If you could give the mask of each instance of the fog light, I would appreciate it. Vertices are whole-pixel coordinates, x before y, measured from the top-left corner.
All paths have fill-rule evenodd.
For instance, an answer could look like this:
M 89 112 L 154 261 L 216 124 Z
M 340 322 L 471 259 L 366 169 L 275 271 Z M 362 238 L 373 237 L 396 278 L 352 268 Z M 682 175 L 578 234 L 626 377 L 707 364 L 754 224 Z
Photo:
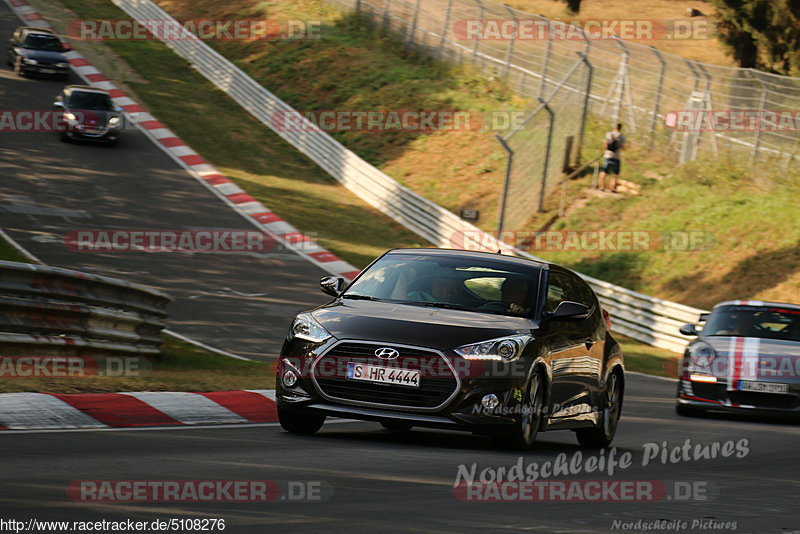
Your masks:
M 492 410 L 497 407 L 500 403 L 499 398 L 494 394 L 486 394 L 482 399 L 481 403 L 483 407 L 489 410 Z
M 298 378 L 296 374 L 290 370 L 284 374 L 282 381 L 284 385 L 289 388 L 294 387 L 297 382 Z

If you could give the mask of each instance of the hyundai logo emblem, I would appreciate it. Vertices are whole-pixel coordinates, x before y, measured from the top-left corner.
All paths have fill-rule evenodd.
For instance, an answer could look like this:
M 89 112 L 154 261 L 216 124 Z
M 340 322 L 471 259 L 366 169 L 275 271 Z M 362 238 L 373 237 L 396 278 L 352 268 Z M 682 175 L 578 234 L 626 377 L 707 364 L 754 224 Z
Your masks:
M 375 355 L 379 358 L 385 360 L 392 360 L 398 358 L 399 352 L 395 349 L 383 347 L 375 350 Z

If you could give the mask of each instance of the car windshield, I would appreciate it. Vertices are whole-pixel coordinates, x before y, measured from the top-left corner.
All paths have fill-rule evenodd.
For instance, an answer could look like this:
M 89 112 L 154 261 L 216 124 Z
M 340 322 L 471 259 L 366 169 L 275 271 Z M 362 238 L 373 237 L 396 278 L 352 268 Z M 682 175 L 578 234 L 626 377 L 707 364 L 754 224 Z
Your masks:
M 459 258 L 417 254 L 390 254 L 381 258 L 359 277 L 344 293 L 343 298 L 356 299 L 383 300 L 421 306 L 461 309 L 486 313 L 520 316 L 532 316 L 537 300 L 537 290 L 540 271 L 537 267 L 528 267 L 490 259 Z
M 46 51 L 58 51 L 63 52 L 64 48 L 61 42 L 58 38 L 52 36 L 38 35 L 27 35 L 23 44 L 23 48 L 28 49 Z
M 102 93 L 74 91 L 69 98 L 68 106 L 72 109 L 93 110 L 113 110 L 113 105 L 108 95 Z
M 800 310 L 788 309 L 777 306 L 737 306 L 733 305 L 718 308 L 710 315 L 702 333 L 706 336 L 725 336 L 754 337 L 772 339 L 779 339 L 800 342 Z

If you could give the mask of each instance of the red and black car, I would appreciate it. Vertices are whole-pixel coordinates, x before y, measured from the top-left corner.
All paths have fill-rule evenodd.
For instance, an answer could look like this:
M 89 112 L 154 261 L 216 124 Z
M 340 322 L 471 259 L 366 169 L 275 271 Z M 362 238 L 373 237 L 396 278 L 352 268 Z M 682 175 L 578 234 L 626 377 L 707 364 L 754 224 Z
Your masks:
M 608 330 L 606 318 L 591 287 L 576 274 L 560 266 L 497 254 L 437 249 L 390 250 L 372 263 L 345 289 L 345 280 L 328 276 L 321 281 L 323 290 L 335 298 L 330 303 L 299 315 L 293 321 L 278 363 L 276 394 L 280 424 L 290 432 L 315 433 L 329 416 L 373 420 L 394 431 L 419 426 L 466 430 L 495 437 L 501 443 L 528 449 L 539 431 L 573 429 L 584 446 L 608 446 L 614 438 L 622 404 L 625 378 L 622 351 Z

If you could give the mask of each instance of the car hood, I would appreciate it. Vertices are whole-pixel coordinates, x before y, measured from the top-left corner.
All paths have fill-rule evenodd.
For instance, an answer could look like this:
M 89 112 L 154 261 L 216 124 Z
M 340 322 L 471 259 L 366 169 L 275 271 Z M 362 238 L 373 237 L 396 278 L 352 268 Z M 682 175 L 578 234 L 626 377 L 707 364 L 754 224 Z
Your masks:
M 68 61 L 63 52 L 53 51 L 38 50 L 23 48 L 21 48 L 21 55 L 27 59 L 31 59 L 39 61 L 53 62 L 54 63 L 60 62 L 67 63 Z
M 106 126 L 109 118 L 120 115 L 121 114 L 115 111 L 101 110 L 86 110 L 70 108 L 65 111 L 68 112 L 72 112 L 81 118 L 80 122 L 87 126 L 95 128 L 102 128 Z
M 727 376 L 729 372 L 729 367 L 733 362 L 733 370 L 739 374 L 744 379 L 791 379 L 800 380 L 800 342 L 752 337 L 718 336 L 707 336 L 699 339 L 711 346 L 716 354 L 716 359 L 724 360 L 724 364 L 714 365 L 714 374 L 719 377 Z
M 537 322 L 528 318 L 384 302 L 350 300 L 344 299 L 316 309 L 312 313 L 316 320 L 338 339 L 352 339 L 393 342 L 442 350 L 452 349 L 462 345 L 517 333 L 529 333 L 538 327 Z

